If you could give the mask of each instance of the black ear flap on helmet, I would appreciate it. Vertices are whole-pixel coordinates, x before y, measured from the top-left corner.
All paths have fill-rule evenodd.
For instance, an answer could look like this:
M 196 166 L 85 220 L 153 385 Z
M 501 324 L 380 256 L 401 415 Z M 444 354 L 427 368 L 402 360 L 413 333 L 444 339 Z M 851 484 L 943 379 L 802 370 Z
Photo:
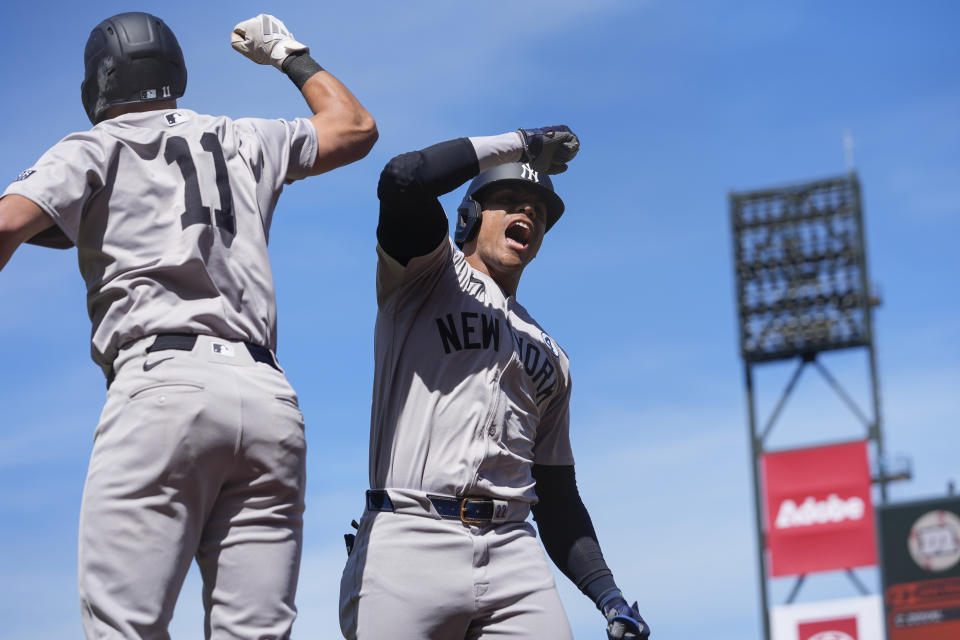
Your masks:
M 185 93 L 187 73 L 181 49 L 172 31 L 162 20 L 148 13 L 130 12 L 116 15 L 103 21 L 92 30 L 84 51 L 85 76 L 81 86 L 82 103 L 91 123 L 96 124 L 103 120 L 107 110 L 111 107 L 126 104 L 178 99 Z
M 472 239 L 478 233 L 482 219 L 482 213 L 480 204 L 470 195 L 466 195 L 457 209 L 457 221 L 454 238 L 455 243 L 461 250 L 465 243 Z
M 564 212 L 564 202 L 555 192 L 550 177 L 534 170 L 527 163 L 507 163 L 488 170 L 477 176 L 471 183 L 458 209 L 457 222 L 453 241 L 462 249 L 465 243 L 469 241 L 478 233 L 482 220 L 482 210 L 478 200 L 479 192 L 494 184 L 509 183 L 520 184 L 533 188 L 542 197 L 547 208 L 546 230 L 549 231 Z

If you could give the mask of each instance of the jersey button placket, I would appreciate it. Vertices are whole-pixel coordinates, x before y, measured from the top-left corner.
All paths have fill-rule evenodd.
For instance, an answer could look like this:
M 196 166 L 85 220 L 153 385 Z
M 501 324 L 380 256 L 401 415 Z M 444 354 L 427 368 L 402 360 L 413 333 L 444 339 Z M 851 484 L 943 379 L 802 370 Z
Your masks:
M 513 338 L 510 330 L 509 309 L 509 299 L 502 299 L 498 301 L 488 300 L 494 303 L 498 302 L 504 317 L 507 330 L 506 337 L 509 341 L 509 346 L 505 348 L 502 342 L 500 346 L 501 350 L 496 361 L 496 374 L 493 378 L 490 388 L 492 401 L 488 406 L 486 419 L 483 424 L 483 428 L 478 432 L 481 439 L 484 444 L 478 451 L 479 457 L 474 465 L 475 472 L 474 483 L 479 479 L 479 471 L 483 465 L 486 457 L 488 439 L 498 438 L 500 427 L 498 420 L 502 398 L 501 379 L 506 369 L 510 364 L 514 351 L 512 346 Z M 505 362 L 502 355 L 505 351 L 507 355 Z
M 487 434 L 490 438 L 498 438 L 502 427 L 501 406 L 503 402 L 503 386 L 501 382 L 507 371 L 513 363 L 515 356 L 514 343 L 510 313 L 512 297 L 508 297 L 504 301 L 502 306 L 507 330 L 508 348 L 504 349 L 506 357 L 498 357 L 498 371 L 491 392 L 495 400 L 491 408 L 491 412 L 488 423 Z
M 484 444 L 478 451 L 479 458 L 476 462 L 475 469 L 479 470 L 483 465 L 486 455 L 486 443 L 487 439 L 497 438 L 499 430 L 498 419 L 500 411 L 501 400 L 500 381 L 505 368 L 499 365 L 496 374 L 493 379 L 491 393 L 492 397 L 492 401 L 488 406 L 486 418 L 484 422 L 484 427 L 478 432 Z

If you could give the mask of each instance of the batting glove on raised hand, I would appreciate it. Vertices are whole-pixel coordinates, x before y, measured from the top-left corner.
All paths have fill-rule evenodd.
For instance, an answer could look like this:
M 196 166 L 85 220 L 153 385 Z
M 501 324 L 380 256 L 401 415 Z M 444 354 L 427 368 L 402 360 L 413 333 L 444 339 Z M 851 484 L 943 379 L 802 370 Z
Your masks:
M 607 621 L 607 632 L 608 640 L 640 640 L 650 638 L 650 629 L 640 615 L 635 602 L 631 607 L 618 591 L 613 591 L 600 602 L 599 607 Z
M 558 174 L 566 171 L 568 162 L 574 158 L 579 150 L 579 138 L 564 124 L 551 127 L 524 129 L 518 129 L 524 148 L 521 161 L 527 163 L 536 171 L 551 174 Z
M 282 70 L 282 64 L 287 57 L 292 54 L 309 52 L 309 47 L 297 41 L 289 31 L 281 20 L 269 14 L 260 14 L 255 17 L 239 23 L 235 26 L 231 35 L 231 46 L 236 50 L 256 63 L 265 65 L 269 64 Z

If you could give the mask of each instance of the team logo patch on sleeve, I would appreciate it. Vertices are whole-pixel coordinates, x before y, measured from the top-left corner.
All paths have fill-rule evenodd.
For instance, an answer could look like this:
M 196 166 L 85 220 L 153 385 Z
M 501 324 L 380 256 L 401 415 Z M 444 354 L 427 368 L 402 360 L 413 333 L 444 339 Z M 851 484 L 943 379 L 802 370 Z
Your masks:
M 542 332 L 541 335 L 542 340 L 548 349 L 552 352 L 555 357 L 559 357 L 560 354 L 559 349 L 555 342 L 544 332 Z
M 32 175 L 37 172 L 33 169 L 28 169 L 23 171 L 15 178 L 15 182 L 21 181 L 26 179 Z

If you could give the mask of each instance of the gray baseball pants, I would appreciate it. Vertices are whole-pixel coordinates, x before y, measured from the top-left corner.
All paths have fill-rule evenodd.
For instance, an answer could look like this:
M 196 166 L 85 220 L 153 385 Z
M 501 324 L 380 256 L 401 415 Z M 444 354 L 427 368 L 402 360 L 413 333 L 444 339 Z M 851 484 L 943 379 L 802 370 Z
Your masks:
M 486 639 L 511 640 L 572 639 L 572 633 L 545 556 L 532 525 L 525 521 L 475 525 L 440 518 L 434 510 L 415 515 L 411 505 L 391 492 L 399 512 L 365 511 L 341 580 L 340 601 L 340 622 L 342 634 L 349 640 L 378 640 L 384 638 L 402 638 L 406 640 L 433 640 Z
M 114 364 L 116 374 L 97 428 L 81 509 L 79 548 L 79 584 L 84 630 L 90 639 L 128 638 L 165 640 L 177 597 L 192 559 L 196 558 L 202 576 L 206 639 L 287 639 L 296 613 L 294 602 L 301 550 L 305 476 L 305 438 L 296 395 L 282 372 L 252 358 L 245 345 L 200 335 L 191 351 L 167 350 L 146 353 L 154 338 L 142 339 L 122 351 Z

